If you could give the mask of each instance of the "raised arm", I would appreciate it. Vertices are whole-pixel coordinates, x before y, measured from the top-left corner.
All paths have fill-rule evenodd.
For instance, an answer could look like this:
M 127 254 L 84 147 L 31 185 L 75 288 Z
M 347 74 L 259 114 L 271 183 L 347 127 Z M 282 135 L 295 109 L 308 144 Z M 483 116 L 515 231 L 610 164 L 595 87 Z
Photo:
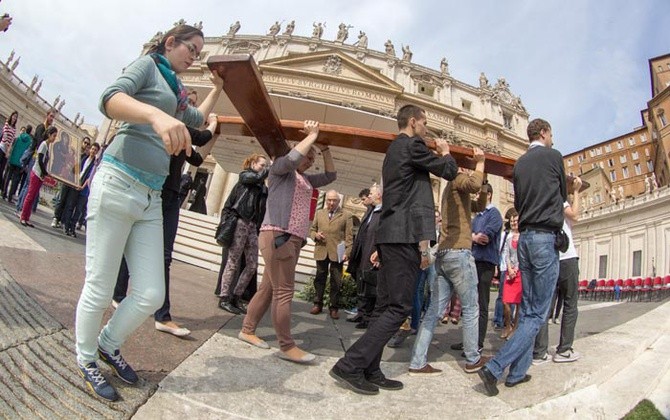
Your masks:
M 205 116 L 209 115 L 212 111 L 218 99 L 223 88 L 223 80 L 217 72 L 213 72 L 210 80 L 214 86 L 198 108 L 204 117 Z

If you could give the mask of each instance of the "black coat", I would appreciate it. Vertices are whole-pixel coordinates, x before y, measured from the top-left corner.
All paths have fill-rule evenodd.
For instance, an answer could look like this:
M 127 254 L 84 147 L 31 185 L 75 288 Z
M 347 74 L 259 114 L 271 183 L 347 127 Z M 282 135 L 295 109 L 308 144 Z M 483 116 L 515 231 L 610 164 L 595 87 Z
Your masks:
M 268 169 L 265 169 L 258 173 L 252 170 L 244 170 L 240 173 L 238 182 L 233 188 L 224 205 L 224 211 L 233 211 L 241 218 L 245 220 L 254 220 L 259 230 L 265 215 L 268 190 L 264 183 L 269 173 Z
M 370 261 L 370 257 L 376 249 L 375 247 L 376 233 L 381 210 L 375 211 L 372 206 L 361 220 L 361 224 L 353 244 L 347 271 L 356 278 L 359 270 L 364 271 L 372 270 L 372 264 Z M 370 217 L 369 224 L 367 218 Z
M 417 243 L 423 240 L 436 240 L 436 233 L 434 212 L 435 208 L 429 173 L 447 180 L 452 180 L 456 177 L 458 168 L 456 162 L 451 155 L 444 157 L 434 154 L 420 137 L 410 137 L 402 132 L 391 144 L 387 151 L 382 170 L 383 194 L 383 205 L 376 237 L 376 244 L 402 243 L 407 244 Z

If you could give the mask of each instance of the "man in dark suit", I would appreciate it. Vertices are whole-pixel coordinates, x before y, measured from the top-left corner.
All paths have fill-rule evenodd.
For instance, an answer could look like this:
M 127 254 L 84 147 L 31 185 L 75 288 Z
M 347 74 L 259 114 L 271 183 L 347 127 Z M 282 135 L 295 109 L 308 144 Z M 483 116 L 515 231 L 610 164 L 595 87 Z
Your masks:
M 339 293 L 342 282 L 342 273 L 343 265 L 351 251 L 353 239 L 353 221 L 351 213 L 342 209 L 340 205 L 340 197 L 338 191 L 331 190 L 326 193 L 325 207 L 317 211 L 310 231 L 310 237 L 315 241 L 314 256 L 316 263 L 316 275 L 314 281 L 315 293 L 314 305 L 310 312 L 313 315 L 321 314 L 327 278 L 330 271 L 330 293 L 329 312 L 332 319 L 339 319 Z M 338 258 L 338 247 L 343 241 L 345 245 L 345 252 L 342 259 Z
M 369 260 L 375 251 L 376 233 L 382 206 L 382 196 L 381 187 L 375 183 L 369 190 L 365 201 L 371 204 L 361 220 L 361 225 L 355 238 L 349 260 L 348 271 L 357 280 L 358 296 L 358 313 L 353 317 L 347 319 L 346 321 L 357 322 L 356 328 L 361 329 L 367 328 L 376 303 L 376 292 L 378 272 L 378 264 L 374 264 Z
M 429 173 L 448 180 L 454 179 L 457 173 L 457 164 L 449 154 L 449 147 L 445 139 L 435 139 L 438 156 L 429 150 L 422 138 L 427 132 L 425 111 L 414 105 L 406 105 L 399 110 L 397 119 L 400 132 L 387 151 L 382 170 L 383 190 L 383 206 L 376 235 L 377 255 L 374 259 L 380 262 L 377 291 L 378 297 L 372 320 L 366 332 L 346 353 L 330 371 L 330 375 L 354 392 L 371 395 L 379 393 L 379 388 L 390 390 L 402 389 L 403 382 L 387 379 L 380 368 L 381 357 L 385 345 L 411 312 L 415 285 L 419 270 L 429 265 L 429 242 L 436 239 L 434 213 L 435 208 Z

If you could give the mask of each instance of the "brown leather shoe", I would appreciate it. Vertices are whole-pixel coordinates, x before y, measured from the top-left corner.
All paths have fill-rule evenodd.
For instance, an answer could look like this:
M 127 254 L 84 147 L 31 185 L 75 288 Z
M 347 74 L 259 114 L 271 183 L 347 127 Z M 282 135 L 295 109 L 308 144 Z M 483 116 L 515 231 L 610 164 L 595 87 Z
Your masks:
M 330 316 L 331 318 L 336 320 L 339 319 L 338 309 L 331 309 L 330 312 Z
M 322 313 L 322 306 L 318 305 L 315 304 L 310 311 L 310 314 L 314 315 L 318 315 L 318 314 Z

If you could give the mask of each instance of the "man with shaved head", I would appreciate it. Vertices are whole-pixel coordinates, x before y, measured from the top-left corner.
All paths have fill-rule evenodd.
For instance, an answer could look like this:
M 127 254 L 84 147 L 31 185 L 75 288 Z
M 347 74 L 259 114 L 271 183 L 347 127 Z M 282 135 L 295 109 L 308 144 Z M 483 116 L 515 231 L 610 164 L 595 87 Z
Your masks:
M 342 271 L 343 265 L 351 251 L 353 239 L 352 230 L 353 225 L 352 214 L 340 208 L 340 195 L 336 190 L 331 190 L 326 193 L 324 208 L 317 211 L 310 231 L 310 237 L 315 241 L 314 256 L 317 268 L 314 284 L 316 294 L 314 300 L 314 305 L 310 312 L 314 315 L 321 314 L 323 307 L 323 300 L 328 273 L 330 270 L 330 292 L 329 313 L 332 319 L 339 319 L 339 293 L 342 281 Z M 344 241 L 345 248 L 344 255 L 338 257 L 337 247 Z

